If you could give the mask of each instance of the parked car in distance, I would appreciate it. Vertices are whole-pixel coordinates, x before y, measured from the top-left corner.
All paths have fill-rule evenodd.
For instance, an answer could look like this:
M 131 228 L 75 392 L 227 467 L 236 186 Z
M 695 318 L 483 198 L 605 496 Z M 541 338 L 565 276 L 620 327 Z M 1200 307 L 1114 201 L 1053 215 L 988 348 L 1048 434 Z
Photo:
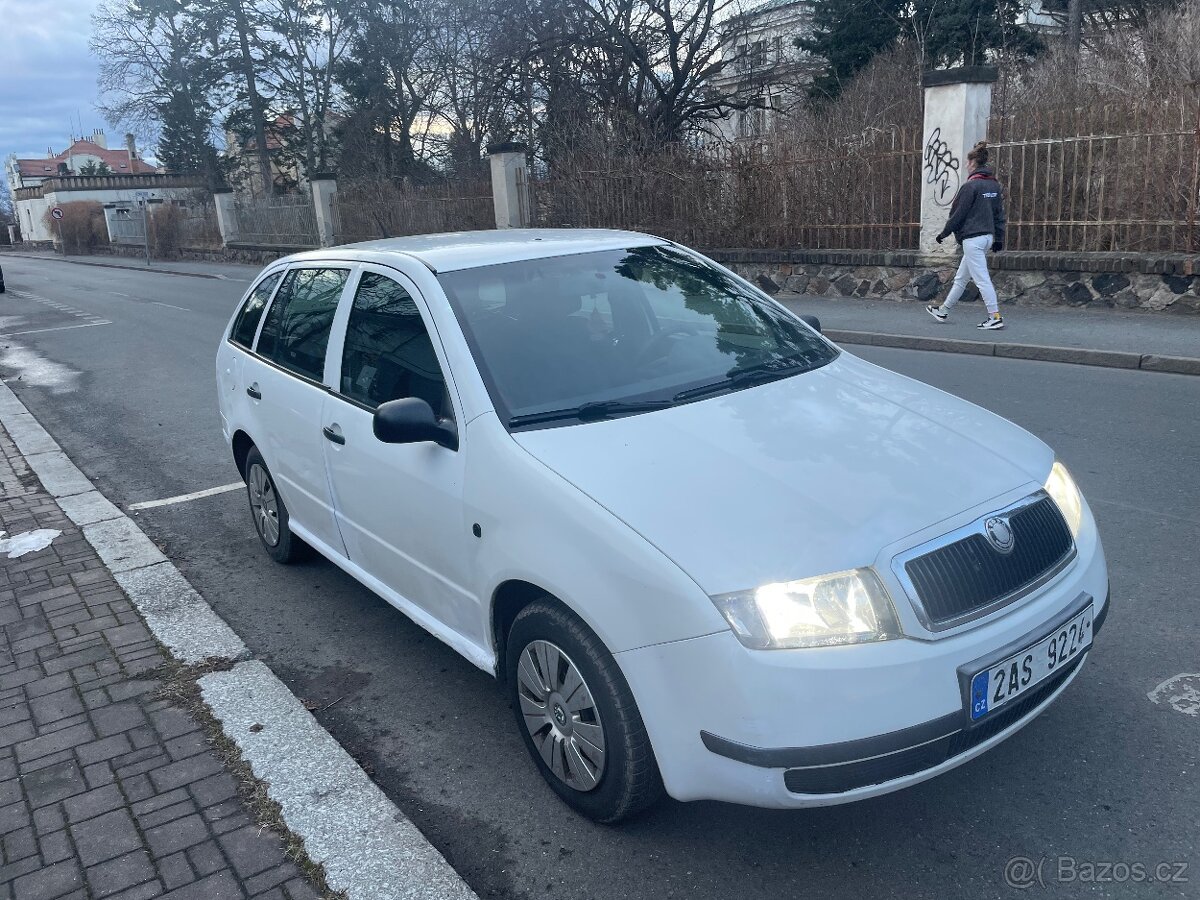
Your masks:
M 222 428 L 246 485 L 256 530 L 269 556 L 285 564 L 315 549 L 503 684 L 530 757 L 555 792 L 576 810 L 600 822 L 615 822 L 652 804 L 661 795 L 787 808 L 844 803 L 914 785 L 984 753 L 1030 722 L 1076 678 L 1108 610 L 1108 571 L 1093 516 L 1066 469 L 1042 441 L 982 408 L 852 356 L 736 274 L 683 246 L 619 230 L 513 230 L 392 239 L 298 254 L 268 265 L 235 312 L 216 354 Z

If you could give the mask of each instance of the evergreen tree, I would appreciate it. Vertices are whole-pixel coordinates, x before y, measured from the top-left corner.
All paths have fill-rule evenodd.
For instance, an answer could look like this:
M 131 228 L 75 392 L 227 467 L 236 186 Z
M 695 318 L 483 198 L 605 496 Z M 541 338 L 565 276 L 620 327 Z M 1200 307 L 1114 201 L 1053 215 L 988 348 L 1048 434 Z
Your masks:
M 984 64 L 1001 52 L 1010 57 L 1035 57 L 1045 46 L 1037 33 L 1017 23 L 1025 8 L 1025 0 L 902 0 L 815 0 L 812 38 L 798 38 L 796 44 L 825 62 L 815 77 L 809 91 L 816 97 L 835 97 L 847 80 L 859 72 L 879 53 L 892 47 L 900 37 L 912 37 L 921 48 L 926 69 Z
M 984 64 L 1001 51 L 1010 56 L 1035 57 L 1045 46 L 1036 32 L 1017 23 L 1025 9 L 1024 0 L 914 0 L 912 11 L 913 29 L 923 48 L 927 68 L 942 68 L 955 66 Z
M 203 175 L 213 184 L 219 183 L 221 172 L 217 152 L 210 136 L 213 124 L 211 111 L 198 107 L 194 97 L 185 90 L 173 91 L 159 108 L 160 135 L 157 147 L 157 159 L 169 173 Z
M 845 83 L 867 65 L 876 55 L 892 46 L 899 37 L 908 5 L 904 0 L 816 0 L 813 15 L 813 35 L 810 39 L 799 38 L 796 45 L 823 60 L 824 65 L 811 84 L 810 91 L 815 97 L 834 98 Z

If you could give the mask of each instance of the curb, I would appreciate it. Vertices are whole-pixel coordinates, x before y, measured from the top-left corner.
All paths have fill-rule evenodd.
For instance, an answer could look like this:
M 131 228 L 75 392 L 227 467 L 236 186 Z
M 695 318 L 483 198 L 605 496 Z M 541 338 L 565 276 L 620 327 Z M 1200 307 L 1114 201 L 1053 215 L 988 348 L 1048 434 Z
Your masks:
M 68 518 L 75 523 L 134 605 L 155 638 L 180 662 L 191 664 L 220 662 L 235 663 L 229 671 L 209 674 L 197 680 L 202 696 L 227 737 L 236 745 L 271 799 L 279 804 L 286 827 L 303 842 L 308 856 L 325 867 L 327 885 L 352 900 L 478 900 L 477 896 L 448 863 L 278 678 L 261 662 L 249 659 L 250 651 L 136 523 L 98 491 L 5 383 L 0 382 L 0 421 L 28 465 Z
M 64 258 L 56 256 L 44 256 L 25 254 L 8 251 L 3 253 L 3 257 L 9 257 L 36 260 L 42 260 L 86 266 L 128 270 L 142 272 L 219 280 L 228 280 L 223 276 L 214 274 L 190 272 L 159 268 L 111 263 L 86 261 Z
M 941 352 L 946 352 L 1113 368 L 1130 369 L 1186 375 L 1200 375 L 1200 358 L 1041 345 L 976 341 L 832 329 L 823 329 L 825 336 L 838 343 Z

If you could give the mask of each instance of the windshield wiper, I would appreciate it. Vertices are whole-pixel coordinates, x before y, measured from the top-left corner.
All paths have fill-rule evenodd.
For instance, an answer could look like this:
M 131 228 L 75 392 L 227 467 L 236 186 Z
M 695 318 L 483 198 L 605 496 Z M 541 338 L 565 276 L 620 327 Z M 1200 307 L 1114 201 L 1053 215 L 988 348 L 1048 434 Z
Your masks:
M 778 363 L 764 363 L 733 370 L 722 380 L 682 391 L 672 397 L 673 402 L 683 402 L 726 390 L 760 384 L 782 379 L 808 370 L 812 367 L 805 363 L 782 365 Z
M 622 415 L 662 409 L 673 405 L 671 400 L 626 401 L 609 400 L 588 402 L 576 407 L 518 415 L 510 418 L 508 423 L 509 427 L 572 419 L 583 421 L 594 421 Z

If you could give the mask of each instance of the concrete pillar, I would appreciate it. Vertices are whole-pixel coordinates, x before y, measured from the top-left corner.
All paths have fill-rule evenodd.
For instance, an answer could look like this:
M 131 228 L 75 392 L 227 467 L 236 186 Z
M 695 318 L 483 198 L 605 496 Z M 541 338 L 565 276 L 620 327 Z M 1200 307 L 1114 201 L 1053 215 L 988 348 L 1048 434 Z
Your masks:
M 15 245 L 18 243 L 15 225 L 10 224 L 7 227 L 10 245 Z
M 527 147 L 522 143 L 506 142 L 488 147 L 493 195 L 496 228 L 528 227 L 530 223 L 528 192 L 525 181 Z
M 235 196 L 231 188 L 218 188 L 213 191 L 216 216 L 223 245 L 227 246 L 237 239 L 236 219 L 233 207 L 235 200 Z
M 337 185 L 336 176 L 332 173 L 314 173 L 310 179 L 311 194 L 314 206 L 318 243 L 320 247 L 333 246 L 337 241 L 337 214 L 336 203 Z
M 106 227 L 106 231 L 110 244 L 115 244 L 119 242 L 114 234 L 112 223 L 115 213 L 117 207 L 115 203 L 107 203 L 103 205 L 103 209 Z
M 956 246 L 951 238 L 939 246 L 934 239 L 945 225 L 955 193 L 967 176 L 967 154 L 978 141 L 985 139 L 991 105 L 992 87 L 998 76 L 997 70 L 989 65 L 926 72 L 923 76 L 924 104 L 920 249 L 922 253 L 933 256 L 949 257 L 956 253 Z

